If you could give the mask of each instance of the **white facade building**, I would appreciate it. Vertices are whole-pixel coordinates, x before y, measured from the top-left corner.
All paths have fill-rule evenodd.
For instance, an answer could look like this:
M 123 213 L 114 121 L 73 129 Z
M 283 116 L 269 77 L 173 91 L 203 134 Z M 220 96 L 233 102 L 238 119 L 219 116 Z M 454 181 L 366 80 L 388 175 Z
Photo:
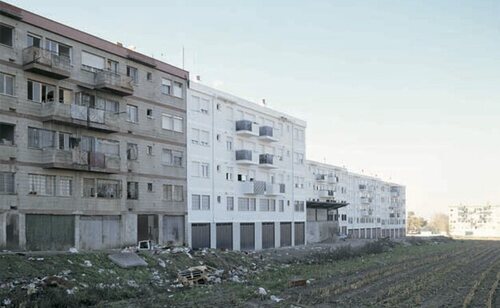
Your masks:
M 194 248 L 207 247 L 240 250 L 248 250 L 305 244 L 305 202 L 307 198 L 305 179 L 307 172 L 305 161 L 305 122 L 261 105 L 256 104 L 198 83 L 192 82 L 188 91 L 188 132 L 187 136 L 188 170 L 188 241 L 190 246 Z
M 493 237 L 500 237 L 500 205 L 460 205 L 458 206 L 451 206 L 449 209 L 449 225 L 450 235 L 456 237 L 471 237 L 478 238 L 482 237 L 486 238 Z
M 326 213 L 328 220 L 338 222 L 337 233 L 348 235 L 352 238 L 358 238 L 367 239 L 383 237 L 399 238 L 405 236 L 406 213 L 405 206 L 406 202 L 405 187 L 400 185 L 383 181 L 381 179 L 350 172 L 345 168 L 312 161 L 308 161 L 308 185 L 309 196 L 308 203 L 312 205 L 316 203 L 332 204 L 331 208 L 339 208 Z M 308 205 L 308 222 L 313 212 L 313 208 Z M 324 240 L 326 236 L 316 234 L 315 239 Z

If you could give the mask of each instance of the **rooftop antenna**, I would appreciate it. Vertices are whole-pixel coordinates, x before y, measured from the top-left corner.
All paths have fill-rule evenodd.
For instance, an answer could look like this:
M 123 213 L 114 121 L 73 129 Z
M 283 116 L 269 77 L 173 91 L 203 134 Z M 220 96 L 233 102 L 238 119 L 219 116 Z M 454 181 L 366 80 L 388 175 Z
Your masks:
M 264 97 L 262 100 L 262 103 L 265 107 L 267 105 L 266 100 Z
M 183 45 L 182 50 L 182 68 L 184 71 L 185 67 L 185 50 Z

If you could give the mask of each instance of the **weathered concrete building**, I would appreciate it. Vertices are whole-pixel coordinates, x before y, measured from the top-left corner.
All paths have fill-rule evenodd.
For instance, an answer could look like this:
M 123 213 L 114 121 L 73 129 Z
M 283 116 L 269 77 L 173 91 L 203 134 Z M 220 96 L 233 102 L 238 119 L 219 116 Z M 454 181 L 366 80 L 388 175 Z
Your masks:
M 184 243 L 186 205 L 186 94 L 189 77 L 186 71 L 131 50 L 0 1 L 0 247 L 36 250 L 66 249 L 73 246 L 82 249 L 99 249 L 134 244 L 139 240 L 150 239 L 160 243 L 171 242 Z

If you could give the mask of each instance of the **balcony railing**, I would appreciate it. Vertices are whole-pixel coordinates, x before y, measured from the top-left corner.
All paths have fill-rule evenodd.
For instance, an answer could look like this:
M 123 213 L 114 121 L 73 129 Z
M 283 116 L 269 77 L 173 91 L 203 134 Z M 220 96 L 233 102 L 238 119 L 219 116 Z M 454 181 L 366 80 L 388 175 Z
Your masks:
M 269 154 L 260 154 L 259 157 L 259 163 L 262 164 L 267 164 L 272 165 L 273 163 L 273 155 Z
M 44 122 L 53 122 L 65 124 L 69 124 L 75 126 L 80 126 L 105 132 L 119 132 L 119 114 L 107 112 L 103 110 L 88 107 L 74 104 L 64 104 L 56 102 L 42 103 L 41 114 Z
M 240 121 L 236 121 L 235 126 L 236 133 L 239 135 L 246 136 L 258 136 L 258 131 L 257 133 L 256 128 L 253 122 L 249 120 L 238 120 Z
M 259 128 L 259 139 L 265 141 L 273 142 L 278 141 L 273 135 L 273 127 L 269 126 L 262 126 L 260 127 Z
M 108 155 L 104 153 L 83 151 L 77 148 L 70 150 L 64 150 L 53 148 L 44 148 L 42 154 L 42 161 L 44 165 L 44 168 L 55 169 L 61 169 L 83 171 L 90 171 L 108 173 L 118 173 L 120 170 L 120 157 L 118 156 Z
M 260 195 L 264 195 L 266 191 L 266 182 L 264 181 L 250 181 L 246 182 L 241 182 L 241 186 L 242 192 L 243 194 Z
M 250 150 L 237 150 L 236 153 L 236 160 L 247 160 L 251 161 L 252 159 L 252 151 Z
M 319 197 L 322 198 L 335 198 L 335 191 L 333 190 L 328 190 L 324 189 L 326 190 L 320 190 L 319 193 Z
M 57 79 L 65 79 L 70 77 L 71 73 L 71 62 L 69 57 L 60 55 L 48 50 L 38 47 L 33 46 L 23 49 L 22 53 L 23 65 L 23 70 L 36 73 Z
M 326 181 L 328 178 L 329 177 L 325 174 L 317 174 L 316 176 L 316 180 L 319 181 Z
M 95 73 L 95 88 L 108 91 L 121 96 L 128 96 L 133 94 L 133 83 L 131 77 L 126 76 L 122 76 L 119 74 L 111 71 L 105 70 L 100 70 Z

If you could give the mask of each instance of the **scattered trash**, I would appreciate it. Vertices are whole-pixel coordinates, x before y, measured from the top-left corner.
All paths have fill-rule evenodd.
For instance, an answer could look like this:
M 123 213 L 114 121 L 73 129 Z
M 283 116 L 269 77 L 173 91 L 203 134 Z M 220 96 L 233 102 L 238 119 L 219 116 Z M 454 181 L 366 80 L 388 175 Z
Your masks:
M 4 306 L 8 306 L 13 302 L 8 298 L 7 298 L 3 300 L 2 303 Z
M 68 252 L 69 250 L 69 253 L 75 254 L 78 253 L 78 250 L 74 247 L 70 247 L 72 248 L 69 248 Z
M 136 281 L 132 280 L 128 280 L 127 283 L 128 286 L 135 288 L 139 288 L 139 286 Z
M 307 281 L 305 279 L 299 278 L 295 278 L 289 281 L 289 287 L 305 286 L 307 285 Z
M 92 267 L 92 265 L 91 261 L 87 260 L 84 260 L 83 266 L 88 267 Z
M 278 297 L 274 295 L 271 295 L 270 298 L 271 300 L 277 303 L 278 303 L 284 300 L 284 299 Z
M 185 286 L 191 286 L 195 284 L 204 284 L 208 282 L 208 276 L 216 269 L 206 266 L 195 266 L 197 267 L 192 267 L 185 270 L 179 272 L 178 276 L 178 280 Z
M 262 301 L 267 295 L 267 291 L 264 288 L 260 287 L 258 289 L 258 293 L 261 297 Z
M 159 266 L 163 268 L 166 268 L 166 264 L 163 260 L 159 259 L 158 262 Z
M 145 240 L 143 241 L 139 241 L 137 247 L 138 250 L 153 250 L 154 244 L 153 246 L 153 241 L 149 240 Z

